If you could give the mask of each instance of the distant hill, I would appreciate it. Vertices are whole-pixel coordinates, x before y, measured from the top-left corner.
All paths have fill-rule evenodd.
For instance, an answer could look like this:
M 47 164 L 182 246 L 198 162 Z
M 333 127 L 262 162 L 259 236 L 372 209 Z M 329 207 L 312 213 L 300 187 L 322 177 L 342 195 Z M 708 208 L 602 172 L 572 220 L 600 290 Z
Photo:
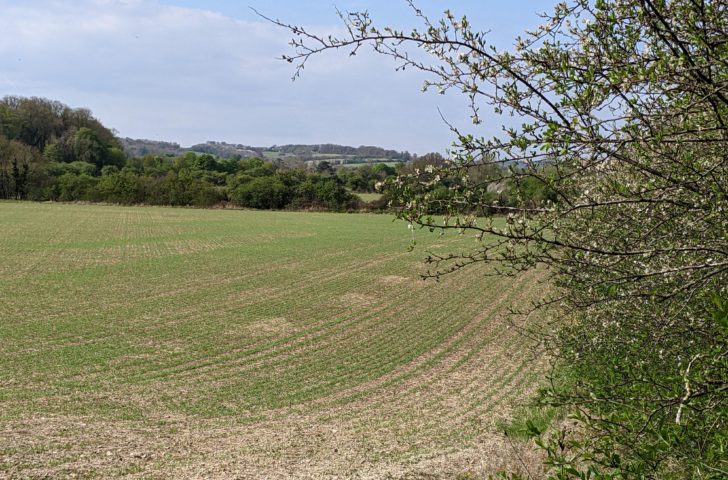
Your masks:
M 291 154 L 299 156 L 307 156 L 336 155 L 366 158 L 378 158 L 390 160 L 408 161 L 411 157 L 409 152 L 400 152 L 393 150 L 389 150 L 375 146 L 363 146 L 355 147 L 332 144 L 303 145 L 298 144 L 273 146 L 267 150 L 275 151 L 286 154 Z
M 144 139 L 123 138 L 121 140 L 125 153 L 131 157 L 139 157 L 149 155 L 174 156 L 178 156 L 188 152 L 195 152 L 206 153 L 223 158 L 246 158 L 263 155 L 261 151 L 257 151 L 248 146 L 228 144 L 224 142 L 216 142 L 212 141 L 202 144 L 194 145 L 188 148 L 181 147 L 178 143 Z
M 375 146 L 362 146 L 356 147 L 333 144 L 314 144 L 310 145 L 300 144 L 276 145 L 269 147 L 253 147 L 240 144 L 231 144 L 223 142 L 211 141 L 186 148 L 172 142 L 141 139 L 122 138 L 121 142 L 127 155 L 133 157 L 138 157 L 148 155 L 167 155 L 178 156 L 188 152 L 195 152 L 206 153 L 223 158 L 247 158 L 257 156 L 264 158 L 290 162 L 295 160 L 314 163 L 325 160 L 335 164 L 353 164 L 383 162 L 408 162 L 413 156 L 408 152 L 400 152 Z
M 134 157 L 142 157 L 148 155 L 159 155 L 164 156 L 169 155 L 176 156 L 181 155 L 188 150 L 181 147 L 179 144 L 170 142 L 141 139 L 134 139 L 126 137 L 121 139 L 122 146 L 127 156 Z
M 191 146 L 188 150 L 191 151 L 206 153 L 224 158 L 246 158 L 258 156 L 258 157 L 262 156 L 262 149 L 247 146 L 239 144 L 230 144 L 223 142 L 208 141 L 208 142 Z

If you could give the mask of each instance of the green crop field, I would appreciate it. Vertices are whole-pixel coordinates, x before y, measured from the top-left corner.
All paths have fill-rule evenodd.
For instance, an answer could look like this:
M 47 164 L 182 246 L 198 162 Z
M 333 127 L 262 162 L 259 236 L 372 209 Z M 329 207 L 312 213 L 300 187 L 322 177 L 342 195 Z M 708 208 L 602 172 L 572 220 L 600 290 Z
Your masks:
M 368 203 L 371 202 L 376 201 L 382 198 L 382 194 L 376 193 L 355 193 L 361 200 Z
M 446 478 L 470 469 L 489 471 L 512 463 L 496 425 L 534 390 L 542 366 L 525 353 L 527 342 L 508 321 L 507 306 L 527 302 L 541 287 L 535 274 L 514 279 L 483 277 L 485 267 L 475 267 L 437 282 L 419 280 L 426 251 L 445 252 L 470 246 L 474 239 L 417 232 L 417 249 L 407 252 L 411 237 L 406 225 L 386 215 L 269 212 L 0 202 L 0 478 L 395 478 L 416 473 L 441 472 Z

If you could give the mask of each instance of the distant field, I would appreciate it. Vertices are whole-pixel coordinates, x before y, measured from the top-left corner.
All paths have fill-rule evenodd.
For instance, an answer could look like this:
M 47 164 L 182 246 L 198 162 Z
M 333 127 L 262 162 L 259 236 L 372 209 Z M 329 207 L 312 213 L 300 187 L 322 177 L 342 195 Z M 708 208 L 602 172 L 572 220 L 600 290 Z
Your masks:
M 314 160 L 308 160 L 304 162 L 310 166 L 314 166 L 323 161 L 327 161 L 337 168 L 355 168 L 367 165 L 372 166 L 378 164 L 384 164 L 391 167 L 404 164 L 404 162 L 389 160 L 385 158 L 361 158 L 353 155 L 323 154 L 314 154 Z
M 418 249 L 408 254 L 409 230 L 388 216 L 45 204 L 0 202 L 0 478 L 263 478 L 320 477 L 399 478 L 405 474 L 444 472 L 445 478 L 472 469 L 488 470 L 516 463 L 494 425 L 534 389 L 540 367 L 523 354 L 527 342 L 506 322 L 506 306 L 527 301 L 540 288 L 534 275 L 513 280 L 482 277 L 482 266 L 436 282 L 419 281 L 425 249 L 445 252 L 474 240 L 418 233 Z
M 276 151 L 272 151 L 266 150 L 262 152 L 264 158 L 267 159 L 278 158 L 282 158 L 294 156 L 293 154 L 287 153 L 283 153 Z
M 370 202 L 378 200 L 382 197 L 382 194 L 376 193 L 355 193 L 362 201 L 366 202 Z
M 384 164 L 388 166 L 393 167 L 404 164 L 404 162 L 390 161 L 385 161 L 381 159 L 366 159 L 366 163 L 346 163 L 342 165 L 336 165 L 345 168 L 352 168 L 359 167 L 365 165 L 369 165 Z

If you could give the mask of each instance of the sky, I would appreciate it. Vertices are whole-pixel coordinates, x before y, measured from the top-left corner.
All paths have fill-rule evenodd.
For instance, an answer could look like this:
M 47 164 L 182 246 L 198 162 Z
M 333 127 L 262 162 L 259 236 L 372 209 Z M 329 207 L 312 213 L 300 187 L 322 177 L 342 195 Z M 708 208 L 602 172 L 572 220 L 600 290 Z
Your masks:
M 295 67 L 279 59 L 284 54 L 291 54 L 290 33 L 256 16 L 251 7 L 270 17 L 323 32 L 341 32 L 342 26 L 335 11 L 368 10 L 378 24 L 408 29 L 419 25 L 404 0 L 313 0 L 309 1 L 217 0 L 0 0 L 0 95 L 43 96 L 76 107 L 89 108 L 99 120 L 125 137 L 172 141 L 187 146 L 211 140 L 257 146 L 295 143 L 314 144 L 375 145 L 413 153 L 444 152 L 454 139 L 443 119 L 476 135 L 492 136 L 499 130 L 497 117 L 485 117 L 483 126 L 468 125 L 469 115 L 464 97 L 456 93 L 441 95 L 420 92 L 425 75 L 415 71 L 396 72 L 394 60 L 366 51 L 354 57 L 330 52 L 312 59 L 299 79 L 291 81 Z M 479 30 L 489 30 L 491 43 L 507 48 L 518 34 L 539 24 L 538 12 L 551 10 L 552 0 L 420 0 L 416 5 L 434 18 L 447 8 L 457 15 L 465 14 Z

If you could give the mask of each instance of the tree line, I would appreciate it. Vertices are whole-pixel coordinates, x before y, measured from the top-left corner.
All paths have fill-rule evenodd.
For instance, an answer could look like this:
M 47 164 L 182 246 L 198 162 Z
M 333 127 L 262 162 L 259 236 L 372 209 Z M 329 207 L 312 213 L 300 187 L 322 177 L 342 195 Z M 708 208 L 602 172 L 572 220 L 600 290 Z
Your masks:
M 230 203 L 238 206 L 263 209 L 322 209 L 336 211 L 362 209 L 362 202 L 353 192 L 372 192 L 376 183 L 396 174 L 394 169 L 385 165 L 365 166 L 361 168 L 336 171 L 324 163 L 315 169 L 287 168 L 256 157 L 243 159 L 222 159 L 213 155 L 188 152 L 181 155 L 127 157 L 118 138 L 86 109 L 73 109 L 59 102 L 40 98 L 5 97 L 0 102 L 0 198 L 45 201 L 84 201 L 129 204 L 183 205 L 207 207 L 222 203 Z
M 73 109 L 59 102 L 40 98 L 5 97 L 0 102 L 0 198 L 42 201 L 74 201 L 207 207 L 223 204 L 260 209 L 315 209 L 337 211 L 386 209 L 392 199 L 385 187 L 395 177 L 446 163 L 441 154 L 427 154 L 395 167 L 382 163 L 338 168 L 324 160 L 309 167 L 259 158 L 226 158 L 198 152 L 186 152 L 179 154 L 128 156 L 113 131 L 104 126 L 86 109 Z M 535 182 L 524 186 L 514 174 L 510 179 L 492 185 L 490 195 L 502 205 L 512 205 L 525 193 L 536 205 L 547 197 L 544 187 Z M 453 196 L 449 179 L 443 179 L 435 191 L 434 196 L 443 201 L 441 206 L 433 204 L 431 213 L 442 213 L 446 200 Z M 355 193 L 371 193 L 379 190 L 384 194 L 380 200 L 364 204 Z M 322 145 L 324 151 L 336 146 Z

